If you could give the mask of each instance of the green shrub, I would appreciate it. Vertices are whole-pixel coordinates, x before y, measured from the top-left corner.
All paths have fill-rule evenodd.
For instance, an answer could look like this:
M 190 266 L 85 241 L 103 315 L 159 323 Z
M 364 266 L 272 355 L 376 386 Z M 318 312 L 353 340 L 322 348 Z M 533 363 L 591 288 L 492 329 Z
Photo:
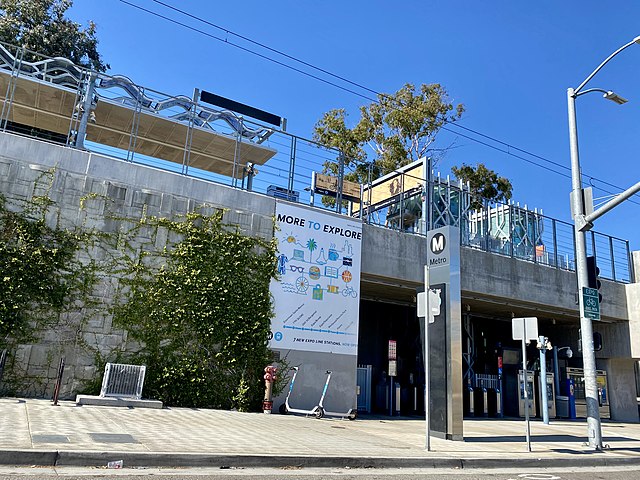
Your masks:
M 114 324 L 127 330 L 130 339 L 139 346 L 134 361 L 146 364 L 145 395 L 159 399 L 170 405 L 190 407 L 235 408 L 241 410 L 258 409 L 264 392 L 263 369 L 272 360 L 267 341 L 272 313 L 269 284 L 276 272 L 274 260 L 276 249 L 275 242 L 243 235 L 236 228 L 223 225 L 221 212 L 208 216 L 194 212 L 174 221 L 161 218 L 144 218 L 136 228 L 164 229 L 179 239 L 161 251 L 148 250 L 131 257 L 128 266 L 122 272 L 119 306 L 114 309 Z M 135 228 L 130 234 L 136 235 Z

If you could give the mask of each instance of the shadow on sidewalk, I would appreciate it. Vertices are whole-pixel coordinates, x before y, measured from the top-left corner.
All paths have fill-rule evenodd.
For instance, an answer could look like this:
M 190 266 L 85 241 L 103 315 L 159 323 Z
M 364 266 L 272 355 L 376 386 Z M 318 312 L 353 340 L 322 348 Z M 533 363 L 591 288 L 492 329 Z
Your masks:
M 471 437 L 465 437 L 465 442 L 474 443 L 497 443 L 522 442 L 526 441 L 525 435 L 507 435 L 503 436 L 493 436 Z M 531 435 L 531 441 L 546 442 L 585 442 L 585 436 L 565 435 Z M 608 437 L 602 440 L 605 441 L 616 441 L 620 442 L 625 441 L 637 441 L 636 439 L 625 437 Z
M 617 448 L 608 448 L 603 451 L 587 450 L 577 450 L 562 448 L 556 449 L 552 449 L 553 452 L 563 454 L 581 455 L 588 454 L 600 454 L 608 452 L 615 452 L 619 453 L 623 452 L 636 453 L 640 452 L 640 448 L 631 448 L 619 447 Z

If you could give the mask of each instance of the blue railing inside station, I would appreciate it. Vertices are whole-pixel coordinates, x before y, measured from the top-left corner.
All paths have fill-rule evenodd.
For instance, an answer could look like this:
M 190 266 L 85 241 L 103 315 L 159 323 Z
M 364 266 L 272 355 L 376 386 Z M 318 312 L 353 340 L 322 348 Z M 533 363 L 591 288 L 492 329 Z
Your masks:
M 409 167 L 362 185 L 360 202 L 335 202 L 311 193 L 314 172 L 324 172 L 326 163 L 338 163 L 340 151 L 290 133 L 231 113 L 242 129 L 221 117 L 204 125 L 194 120 L 200 111 L 217 112 L 199 102 L 196 95 L 171 96 L 152 89 L 121 81 L 125 77 L 94 73 L 93 78 L 98 78 L 93 104 L 104 102 L 119 106 L 120 118 L 128 130 L 116 146 L 87 139 L 82 146 L 86 150 L 200 179 L 362 218 L 366 223 L 422 236 L 428 229 L 448 225 L 460 225 L 463 246 L 566 270 L 575 270 L 574 237 L 573 224 L 544 216 L 541 211 L 528 209 L 512 203 L 485 205 L 476 209 L 466 186 L 438 177 L 428 182 L 424 168 L 419 176 Z M 3 130 L 77 147 L 77 131 L 83 98 L 92 73 L 63 59 L 52 59 L 0 43 L 0 98 L 2 102 L 0 125 Z M 55 88 L 72 100 L 65 110 L 61 102 L 56 111 L 48 113 L 60 130 L 52 135 L 46 129 L 30 128 L 14 116 L 29 93 L 16 82 L 20 78 Z M 601 277 L 620 282 L 632 282 L 633 274 L 629 241 L 590 231 L 587 235 L 588 255 L 596 255 Z M 168 121 L 184 130 L 184 146 L 179 161 L 149 154 L 140 147 L 148 133 L 140 128 L 140 114 Z M 232 143 L 234 152 L 231 160 L 234 174 L 224 174 L 193 167 L 188 161 L 196 151 L 191 142 L 194 132 L 208 132 Z M 272 151 L 272 155 L 263 165 L 248 165 L 240 152 L 247 145 Z M 42 107 L 38 104 L 23 106 L 25 112 Z M 254 136 L 243 134 L 245 130 L 263 133 Z M 162 140 L 155 140 L 161 152 Z

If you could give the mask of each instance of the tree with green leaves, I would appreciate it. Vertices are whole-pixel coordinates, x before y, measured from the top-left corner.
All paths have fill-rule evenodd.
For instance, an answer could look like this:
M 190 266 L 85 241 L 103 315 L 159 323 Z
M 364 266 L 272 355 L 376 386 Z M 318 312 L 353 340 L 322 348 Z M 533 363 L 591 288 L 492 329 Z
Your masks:
M 475 167 L 463 163 L 461 167 L 452 166 L 452 172 L 457 179 L 469 184 L 472 199 L 470 208 L 481 209 L 485 202 L 493 203 L 510 200 L 512 193 L 512 184 L 507 178 L 498 176 L 496 172 L 487 168 L 483 163 L 478 163 Z
M 343 155 L 346 174 L 344 179 L 362 183 L 389 173 L 430 153 L 437 134 L 445 124 L 459 120 L 464 110 L 463 104 L 454 105 L 450 102 L 445 88 L 438 84 L 422 84 L 417 91 L 414 85 L 409 83 L 393 94 L 378 94 L 378 100 L 360 108 L 360 119 L 354 128 L 349 128 L 346 123 L 347 115 L 344 109 L 335 109 L 328 112 L 316 123 L 313 134 L 314 140 L 324 145 L 340 150 Z M 335 162 L 327 162 L 324 167 L 324 173 L 336 174 L 339 168 Z M 368 149 L 373 153 L 374 159 L 370 161 Z
M 72 5 L 72 0 L 0 0 L 0 41 L 9 44 L 23 47 L 33 52 L 52 57 L 64 57 L 79 65 L 103 72 L 110 68 L 103 60 L 97 49 L 96 24 L 91 21 L 86 29 L 80 24 L 72 21 L 65 16 L 66 12 Z M 36 55 L 26 52 L 24 60 L 31 61 L 41 60 Z

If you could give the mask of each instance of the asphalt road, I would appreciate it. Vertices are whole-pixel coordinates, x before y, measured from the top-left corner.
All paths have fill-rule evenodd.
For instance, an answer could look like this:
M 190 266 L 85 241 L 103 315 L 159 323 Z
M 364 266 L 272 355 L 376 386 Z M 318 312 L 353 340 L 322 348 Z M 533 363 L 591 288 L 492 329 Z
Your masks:
M 325 469 L 316 468 L 310 469 L 299 468 L 279 469 L 274 468 L 256 469 L 213 469 L 209 468 L 193 469 L 150 468 L 140 469 L 118 469 L 62 467 L 58 468 L 38 467 L 0 467 L 0 480 L 15 480 L 19 479 L 32 480 L 88 480 L 94 478 L 125 480 L 140 480 L 146 477 L 151 477 L 155 480 L 174 480 L 178 478 L 186 480 L 254 480 L 258 478 L 265 480 L 320 480 L 328 478 L 336 478 L 347 480 L 404 480 L 421 479 L 434 480 L 438 479 L 451 480 L 592 480 L 634 480 L 640 478 L 640 468 L 634 467 L 623 469 L 616 467 L 588 468 L 575 468 L 567 471 L 540 469 L 533 471 L 520 471 L 505 469 L 480 470 L 404 469 Z

